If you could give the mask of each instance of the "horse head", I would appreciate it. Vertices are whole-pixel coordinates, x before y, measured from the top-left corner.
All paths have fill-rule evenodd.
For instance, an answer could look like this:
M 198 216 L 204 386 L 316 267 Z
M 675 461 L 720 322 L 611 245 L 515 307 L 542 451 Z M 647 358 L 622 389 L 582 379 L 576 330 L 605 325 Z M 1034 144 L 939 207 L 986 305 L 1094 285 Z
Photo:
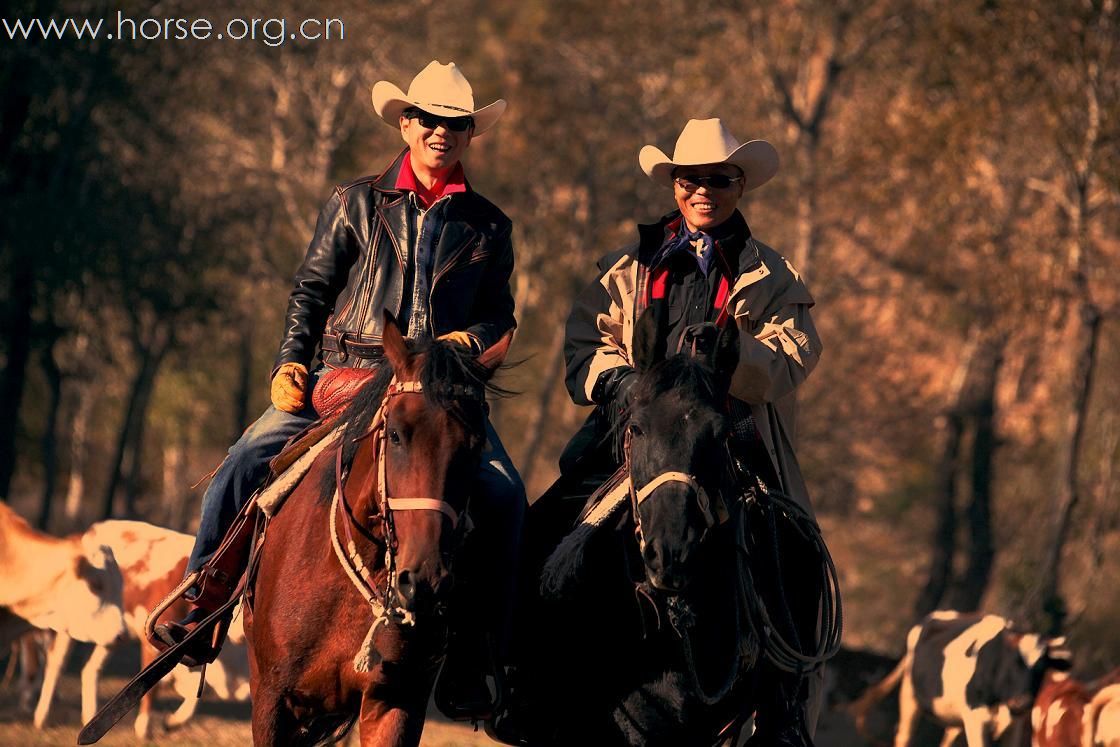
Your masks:
M 666 594 L 685 591 L 694 572 L 695 560 L 710 529 L 725 515 L 720 492 L 730 472 L 726 441 L 730 425 L 727 413 L 728 386 L 739 355 L 738 331 L 733 323 L 722 330 L 711 324 L 693 330 L 689 340 L 692 354 L 680 353 L 664 358 L 663 344 L 657 340 L 656 320 L 650 310 L 641 315 L 634 332 L 634 361 L 639 377 L 631 391 L 631 405 L 624 439 L 631 483 L 632 511 L 648 583 Z
M 431 610 L 450 586 L 452 556 L 465 531 L 466 513 L 485 440 L 485 396 L 487 382 L 504 359 L 512 335 L 508 335 L 477 357 L 458 344 L 440 341 L 407 342 L 387 311 L 383 337 L 384 357 L 394 373 L 383 400 L 377 479 L 383 524 L 390 555 L 390 590 L 396 605 L 411 612 Z

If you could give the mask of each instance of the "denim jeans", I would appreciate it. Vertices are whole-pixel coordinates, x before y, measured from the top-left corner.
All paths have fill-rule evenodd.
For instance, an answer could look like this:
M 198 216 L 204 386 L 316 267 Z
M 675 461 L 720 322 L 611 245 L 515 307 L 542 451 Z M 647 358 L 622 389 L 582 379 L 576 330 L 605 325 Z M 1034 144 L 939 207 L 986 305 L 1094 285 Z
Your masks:
M 492 580 L 490 587 L 496 602 L 489 626 L 501 642 L 508 641 L 519 556 L 522 528 L 527 507 L 525 490 L 519 475 L 488 418 L 485 424 L 486 442 L 469 512 L 476 527 L 471 542 L 484 550 L 480 555 L 481 571 Z M 289 440 L 317 418 L 316 412 L 309 405 L 297 413 L 288 413 L 271 406 L 253 423 L 229 450 L 226 460 L 220 465 L 203 497 L 200 522 L 195 544 L 187 568 L 188 573 L 198 569 L 214 554 L 237 515 L 268 475 L 270 462 Z M 321 368 L 309 376 L 307 402 L 320 372 Z

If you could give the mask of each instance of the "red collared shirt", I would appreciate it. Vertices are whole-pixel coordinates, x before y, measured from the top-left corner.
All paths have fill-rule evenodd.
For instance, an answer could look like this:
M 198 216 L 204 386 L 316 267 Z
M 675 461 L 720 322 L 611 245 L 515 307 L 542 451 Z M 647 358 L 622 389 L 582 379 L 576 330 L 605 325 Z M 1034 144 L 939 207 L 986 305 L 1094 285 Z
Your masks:
M 456 163 L 445 179 L 438 180 L 430 189 L 419 182 L 411 166 L 410 153 L 406 152 L 402 161 L 395 188 L 399 190 L 414 192 L 425 209 L 429 209 L 435 201 L 448 194 L 467 191 L 465 176 L 461 162 Z

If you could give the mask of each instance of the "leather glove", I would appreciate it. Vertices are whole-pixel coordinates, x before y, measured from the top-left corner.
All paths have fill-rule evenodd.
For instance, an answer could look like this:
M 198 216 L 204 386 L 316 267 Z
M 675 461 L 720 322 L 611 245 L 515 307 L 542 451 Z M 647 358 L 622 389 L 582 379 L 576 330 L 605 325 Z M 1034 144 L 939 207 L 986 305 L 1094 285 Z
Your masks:
M 438 337 L 437 339 L 441 341 L 447 341 L 455 343 L 465 347 L 475 352 L 480 352 L 477 338 L 473 337 L 470 333 L 463 331 L 452 331 Z
M 625 411 L 630 406 L 630 391 L 638 379 L 637 371 L 628 366 L 620 366 L 606 371 L 600 375 L 593 392 L 593 401 L 606 406 L 612 406 Z
M 687 352 L 694 343 L 696 347 L 696 354 L 701 357 L 710 355 L 714 352 L 719 335 L 721 329 L 713 322 L 703 322 L 687 326 L 682 332 L 680 344 L 683 352 Z
M 299 412 L 304 406 L 308 371 L 304 365 L 293 362 L 282 364 L 272 379 L 271 390 L 271 402 L 277 409 L 291 413 Z

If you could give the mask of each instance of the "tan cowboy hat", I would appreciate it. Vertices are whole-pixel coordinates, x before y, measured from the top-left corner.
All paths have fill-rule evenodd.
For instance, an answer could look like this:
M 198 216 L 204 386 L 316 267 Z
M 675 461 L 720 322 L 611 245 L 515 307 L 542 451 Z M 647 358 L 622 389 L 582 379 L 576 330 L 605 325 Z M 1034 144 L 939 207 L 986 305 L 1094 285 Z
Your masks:
M 672 187 L 672 170 L 678 166 L 729 163 L 741 168 L 744 175 L 744 192 L 757 188 L 772 178 L 778 170 L 779 159 L 776 149 L 766 140 L 753 140 L 741 145 L 726 129 L 719 118 L 701 120 L 690 119 L 677 139 L 672 159 L 655 146 L 645 145 L 639 153 L 639 162 L 644 172 L 657 184 Z
M 453 61 L 445 65 L 433 60 L 413 79 L 406 95 L 399 87 L 388 81 L 380 81 L 372 88 L 372 101 L 376 113 L 389 124 L 395 128 L 399 126 L 399 118 L 405 109 L 414 107 L 433 114 L 450 117 L 471 116 L 475 122 L 474 134 L 481 134 L 495 124 L 507 107 L 506 100 L 500 99 L 480 109 L 475 109 L 472 87 Z

